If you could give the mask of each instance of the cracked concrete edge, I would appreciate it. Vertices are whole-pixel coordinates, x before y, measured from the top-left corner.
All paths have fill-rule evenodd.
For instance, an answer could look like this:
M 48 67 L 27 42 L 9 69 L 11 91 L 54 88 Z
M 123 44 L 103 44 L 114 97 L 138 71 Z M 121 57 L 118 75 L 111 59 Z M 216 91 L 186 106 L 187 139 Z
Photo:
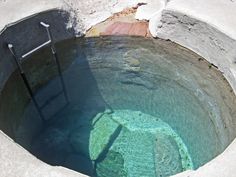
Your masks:
M 36 15 L 44 11 L 55 9 L 61 9 L 63 6 L 63 2 L 60 0 L 52 0 L 49 4 L 46 0 L 42 0 L 37 3 L 37 6 L 34 5 L 31 0 L 25 0 L 23 4 L 21 0 L 10 1 L 12 0 L 3 0 L 1 1 L 0 2 L 0 16 L 5 18 L 1 18 L 0 21 L 0 31 L 2 31 L 9 26 L 16 24 L 26 19 Z
M 149 25 L 149 29 L 153 37 L 157 37 L 175 42 L 193 51 L 201 56 L 218 67 L 220 71 L 222 71 L 224 75 L 232 87 L 236 94 L 236 39 L 231 36 L 229 31 L 228 33 L 225 31 L 226 27 L 222 28 L 219 24 L 220 22 L 209 23 L 210 19 L 215 17 L 208 17 L 205 21 L 201 15 L 197 15 L 188 9 L 181 9 L 178 4 L 175 9 L 175 5 L 179 1 L 184 4 L 183 0 L 171 0 L 166 6 L 162 11 L 162 12 L 154 16 L 150 20 Z M 222 12 L 226 11 L 228 9 L 221 9 Z M 201 5 L 199 6 L 204 6 L 207 2 Z M 236 13 L 236 3 L 234 8 Z M 174 5 L 170 3 L 174 1 Z M 208 14 L 210 16 L 213 14 Z
M 62 10 L 59 8 L 52 8 L 50 9 L 49 9 L 36 13 L 30 15 L 22 18 L 16 21 L 6 24 L 0 31 L 0 35 L 4 33 L 4 31 L 5 31 L 12 26 L 19 24 L 17 23 L 21 23 L 21 22 L 34 17 L 40 15 L 40 14 L 56 10 Z
M 13 71 L 15 67 L 11 61 L 12 57 L 5 46 L 5 42 L 10 41 L 17 46 L 23 46 L 18 48 L 18 54 L 24 52 L 41 43 L 44 39 L 42 35 L 42 39 L 35 38 L 34 35 L 41 34 L 39 28 L 34 26 L 45 17 L 47 21 L 51 22 L 50 24 L 55 25 L 52 29 L 56 33 L 53 33 L 55 41 L 61 40 L 65 38 L 81 35 L 94 24 L 98 23 L 110 17 L 114 13 L 121 11 L 125 8 L 136 6 L 140 0 L 131 0 L 121 3 L 117 0 L 109 6 L 109 0 L 100 4 L 97 14 L 94 10 L 94 13 L 87 16 L 87 11 L 93 4 L 94 0 L 90 0 L 81 2 L 77 2 L 76 0 L 67 0 L 73 3 L 72 4 L 68 4 L 61 0 L 54 0 L 50 1 L 44 0 L 37 2 L 37 8 L 35 8 L 35 2 L 32 0 L 25 0 L 23 5 L 22 0 L 0 0 L 0 16 L 5 17 L 3 21 L 0 19 L 0 51 L 1 55 L 0 60 L 0 91 Z M 8 136 L 1 131 L 0 132 L 0 140 L 1 144 L 0 149 L 0 158 L 2 163 L 0 163 L 0 177 L 29 177 L 33 176 L 40 177 L 81 177 L 85 175 L 63 167 L 52 166 L 47 164 L 36 158 L 26 150 L 16 143 Z M 59 14 L 65 12 L 70 14 L 68 19 Z M 28 36 L 33 35 L 30 41 L 25 40 L 25 35 Z M 90 2 L 89 6 L 83 11 L 83 6 L 85 6 L 87 2 Z M 105 14 L 102 14 L 104 6 L 107 7 Z M 11 16 L 7 16 L 8 12 L 15 12 L 10 14 Z M 5 6 L 1 3 L 10 3 Z M 18 34 L 18 33 L 23 30 L 23 34 Z M 100 18 L 94 18 L 94 16 L 98 16 Z M 56 16 L 56 20 L 52 18 Z M 62 27 L 66 25 L 66 29 Z M 56 22 L 52 24 L 53 20 Z M 16 36 L 12 34 L 17 34 Z
M 193 51 L 201 56 L 219 68 L 230 84 L 236 94 L 236 67 L 235 63 L 236 59 L 236 41 L 214 27 L 205 22 L 196 19 L 187 14 L 182 13 L 177 11 L 163 10 L 162 15 L 156 28 L 155 37 L 173 41 Z
M 8 27 L 14 25 L 20 22 L 37 15 L 37 14 L 56 9 L 66 11 L 71 14 L 71 18 L 72 22 L 75 18 L 78 22 L 76 23 L 81 25 L 78 27 L 74 24 L 72 24 L 74 29 L 83 34 L 94 25 L 99 23 L 105 20 L 114 14 L 119 12 L 127 8 L 134 7 L 138 5 L 137 4 L 148 1 L 146 0 L 127 0 L 125 3 L 121 0 L 116 0 L 112 1 L 106 0 L 102 1 L 94 0 L 81 1 L 73 0 L 51 0 L 53 1 L 42 0 L 36 3 L 32 0 L 25 0 L 23 4 L 21 0 L 17 0 L 13 1 L 9 0 L 0 0 L 0 16 L 5 16 L 5 18 L 0 18 L 0 32 L 4 31 Z
M 236 53 L 235 47 L 236 45 L 235 39 L 225 31 L 210 23 L 209 20 L 204 21 L 204 18 L 198 18 L 187 11 L 186 10 L 182 11 L 173 7 L 169 8 L 167 4 L 163 11 L 155 14 L 150 20 L 149 27 L 153 35 L 165 39 L 169 39 L 183 46 L 192 50 L 202 56 L 210 62 L 216 65 L 222 71 L 236 93 L 236 70 L 234 65 Z M 189 171 L 179 174 L 178 177 L 183 176 L 199 176 L 203 177 L 208 176 L 217 176 L 221 177 L 225 176 L 229 177 L 234 175 L 236 172 L 235 161 L 236 163 L 235 146 L 236 144 L 235 139 L 228 148 L 223 153 L 202 167 L 195 171 Z M 39 12 L 55 9 L 62 9 L 68 11 L 72 14 L 72 21 L 70 25 L 77 29 L 79 33 L 80 31 L 84 32 L 94 24 L 104 20 L 125 6 L 122 5 L 117 7 L 112 10 L 108 10 L 103 17 L 98 20 L 87 23 L 81 28 L 73 26 L 73 18 L 81 19 L 76 15 L 80 14 L 80 10 L 71 10 L 77 7 L 76 5 L 76 1 L 72 0 L 75 6 L 58 6 L 46 7 Z M 38 171 L 36 176 L 53 176 L 49 171 L 52 167 L 47 165 L 36 159 L 25 150 L 17 146 L 17 144 L 9 141 L 1 131 L 0 134 L 1 142 L 7 142 L 2 144 L 9 145 L 8 149 L 14 148 L 7 153 L 11 156 L 13 151 L 18 152 L 31 160 L 27 163 L 31 164 L 31 162 L 42 165 L 43 169 L 45 165 L 48 166 L 45 174 L 40 173 L 41 169 L 35 167 Z M 15 169 L 10 169 L 15 172 L 1 174 L 3 177 L 8 176 L 17 176 L 21 169 L 19 168 Z M 61 176 L 69 171 L 66 169 L 61 174 L 57 169 L 59 168 L 55 166 L 54 176 Z M 89 18 L 85 18 L 86 14 L 82 15 L 82 23 L 87 21 L 95 16 L 91 15 Z M 20 176 L 32 176 L 31 172 L 27 170 Z M 3 152 L 0 153 L 0 158 L 4 160 L 15 157 L 2 156 Z M 19 17 L 19 20 L 13 22 L 19 22 L 20 19 L 30 17 L 29 14 L 24 17 Z M 5 166 L 0 166 L 3 171 L 6 169 Z M 10 163 L 12 163 L 15 168 L 14 160 Z M 120 4 L 117 0 L 115 5 Z M 34 12 L 31 15 L 38 13 Z M 94 13 L 99 16 L 99 13 Z M 29 3 L 31 0 L 27 0 Z M 25 166 L 26 170 L 28 166 Z M 77 172 L 75 175 L 79 175 Z M 15 154 L 16 158 L 17 154 Z M 32 168 L 33 172 L 35 172 Z
M 159 15 L 160 17 L 160 14 L 165 7 L 167 3 L 167 0 L 146 0 L 146 2 L 140 6 L 139 6 L 135 15 L 135 18 L 139 20 L 145 20 L 150 21 L 150 19 L 151 19 L 155 16 Z
M 53 21 L 49 14 L 45 20 L 47 21 L 47 18 L 51 18 L 50 22 L 51 24 L 55 23 L 54 27 L 58 27 L 59 20 L 64 20 L 64 25 L 67 28 L 60 31 L 61 35 L 55 36 L 54 40 L 56 41 L 65 39 L 71 37 L 78 37 L 84 35 L 88 29 L 89 29 L 95 24 L 97 24 L 105 20 L 111 16 L 115 13 L 119 12 L 126 8 L 137 6 L 137 4 L 141 2 L 145 2 L 147 0 L 127 0 L 125 3 L 120 0 L 116 0 L 112 1 L 106 0 L 102 1 L 94 0 L 79 1 L 75 0 L 51 0 L 53 1 L 42 0 L 36 3 L 32 0 L 25 0 L 23 4 L 21 0 L 0 0 L 0 16 L 4 17 L 6 18 L 0 18 L 0 54 L 1 52 L 0 63 L 5 66 L 0 67 L 1 70 L 0 75 L 0 91 L 14 68 L 13 63 L 5 60 L 10 60 L 12 58 L 6 48 L 6 42 L 12 42 L 23 46 L 29 50 L 29 45 L 36 46 L 40 44 L 40 39 L 34 37 L 34 41 L 24 41 L 26 40 L 24 36 L 26 34 L 18 34 L 15 36 L 16 33 L 19 33 L 19 30 L 24 30 L 23 27 L 13 33 L 14 30 L 10 30 L 12 32 L 11 36 L 9 32 L 4 36 L 3 32 L 10 31 L 8 29 L 14 28 L 14 26 L 20 26 L 20 24 L 25 23 L 25 30 L 29 30 L 39 32 L 39 30 L 35 28 L 36 22 L 33 27 L 32 24 L 23 22 L 28 21 L 30 21 L 33 17 L 35 18 L 44 14 L 48 12 L 55 11 L 61 11 L 61 13 L 68 13 L 69 19 L 58 19 L 58 17 Z M 69 35 L 64 33 L 72 33 L 71 30 L 74 33 Z M 31 25 L 31 29 L 27 29 L 29 25 Z M 17 53 L 21 53 L 24 51 L 23 49 Z M 5 58 L 4 62 L 3 58 Z
M 86 176 L 72 170 L 63 167 L 51 166 L 47 164 L 42 162 L 35 157 L 11 139 L 1 131 L 0 132 L 0 140 L 1 144 L 0 149 L 0 160 L 1 158 L 0 173 L 1 177 L 33 177 L 31 176 L 40 177 L 86 177 Z
M 226 32 L 226 27 L 223 28 L 217 24 L 218 22 L 214 24 L 209 22 L 210 17 L 205 19 L 196 15 L 195 13 L 191 13 L 191 10 L 179 8 L 179 4 L 176 9 L 173 5 L 170 8 L 167 3 L 167 5 L 160 14 L 157 15 L 150 19 L 149 26 L 151 32 L 153 36 L 167 40 L 170 40 L 179 44 L 193 51 L 203 57 L 211 63 L 217 66 L 226 78 L 233 89 L 234 93 L 236 93 L 236 40 L 233 36 L 231 32 Z M 174 176 L 178 177 L 234 177 L 236 173 L 236 138 L 225 150 L 225 151 L 212 160 L 201 167 L 193 171 L 187 171 Z M 181 0 L 176 0 L 172 2 L 178 3 L 176 1 L 185 2 Z M 222 12 L 227 11 L 227 9 L 222 9 Z M 236 11 L 236 5 L 235 7 L 235 13 Z M 191 8 L 194 9 L 194 6 Z
M 235 139 L 224 152 L 219 155 L 214 159 L 206 164 L 195 171 L 191 171 L 191 170 L 183 172 L 173 176 L 174 177 L 235 177 L 236 171 L 236 165 L 235 161 L 236 153 L 236 139 Z
M 35 35 L 40 34 L 40 29 L 33 27 L 33 26 L 37 25 L 38 21 L 43 19 L 43 17 L 48 17 L 47 20 L 51 22 L 55 21 L 54 28 L 51 29 L 55 31 L 53 34 L 56 41 L 61 40 L 65 38 L 82 35 L 89 28 L 95 23 L 98 23 L 110 17 L 113 13 L 121 11 L 127 7 L 134 6 L 139 0 L 131 1 L 133 0 L 127 1 L 129 3 L 114 3 L 115 6 L 113 10 L 113 5 L 107 9 L 107 13 L 103 16 L 95 20 L 93 16 L 81 20 L 80 12 L 84 4 L 78 8 L 77 0 L 70 0 L 75 4 L 69 5 L 63 1 L 59 0 L 48 1 L 44 0 L 37 2 L 37 8 L 34 10 L 35 2 L 32 0 L 27 0 L 23 2 L 27 5 L 21 4 L 21 0 L 10 1 L 6 0 L 4 1 L 0 0 L 0 16 L 8 18 L 7 22 L 0 20 L 0 26 L 1 30 L 0 37 L 0 91 L 13 71 L 15 67 L 11 60 L 13 58 L 5 47 L 5 42 L 10 41 L 17 46 L 23 46 L 18 48 L 18 54 L 26 51 L 39 44 L 44 40 L 45 40 L 43 35 L 41 39 L 35 38 Z M 79 177 L 86 176 L 72 170 L 66 168 L 49 165 L 36 158 L 26 150 L 16 143 L 1 131 L 0 132 L 0 140 L 1 144 L 0 149 L 0 158 L 2 163 L 0 163 L 0 177 L 29 177 L 33 176 L 40 177 Z M 109 3 L 105 4 L 101 4 L 99 13 L 92 15 L 99 16 L 102 12 L 103 7 L 109 5 Z M 66 12 L 70 14 L 68 19 L 59 14 L 61 12 Z M 16 10 L 9 19 L 7 16 L 8 11 Z M 33 35 L 30 41 L 25 40 L 25 35 L 28 36 Z M 1 5 L 7 2 L 11 5 L 7 8 Z M 93 1 L 89 0 L 91 6 L 93 6 Z M 22 35 L 18 32 L 24 30 Z M 94 20 L 90 23 L 89 22 L 90 18 Z M 15 3 L 19 5 L 19 7 L 15 7 Z M 86 17 L 86 11 L 81 13 L 85 14 Z M 87 1 L 82 1 L 86 4 Z M 17 33 L 17 36 L 12 35 Z M 56 19 L 52 19 L 56 16 Z M 83 23 L 87 21 L 87 24 Z M 63 26 L 66 26 L 66 30 Z M 69 30 L 73 29 L 72 32 Z

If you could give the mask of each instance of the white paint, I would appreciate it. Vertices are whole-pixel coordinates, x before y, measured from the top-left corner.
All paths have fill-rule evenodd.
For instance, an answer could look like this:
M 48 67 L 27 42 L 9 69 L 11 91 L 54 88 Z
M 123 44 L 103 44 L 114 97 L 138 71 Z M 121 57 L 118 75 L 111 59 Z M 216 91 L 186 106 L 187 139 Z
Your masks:
M 146 5 L 141 5 L 143 6 L 138 7 L 135 17 L 136 19 L 141 20 L 149 20 L 154 16 L 155 16 L 161 12 L 164 8 L 166 3 L 166 0 L 146 0 Z
M 84 0 L 80 1 L 76 0 L 51 0 L 49 1 L 45 0 L 41 0 L 36 3 L 35 1 L 31 0 L 7 0 L 3 1 L 0 1 L 0 17 L 5 17 L 0 19 L 0 31 L 8 24 L 14 23 L 27 17 L 37 13 L 53 9 L 63 9 L 71 13 L 73 17 L 79 19 L 81 23 L 78 30 L 85 32 L 94 25 L 99 23 L 105 20 L 111 16 L 115 13 L 119 12 L 126 8 L 135 6 L 139 3 L 146 2 L 146 0 L 125 0 L 127 1 L 119 0 Z M 80 26 L 84 26 L 83 30 Z

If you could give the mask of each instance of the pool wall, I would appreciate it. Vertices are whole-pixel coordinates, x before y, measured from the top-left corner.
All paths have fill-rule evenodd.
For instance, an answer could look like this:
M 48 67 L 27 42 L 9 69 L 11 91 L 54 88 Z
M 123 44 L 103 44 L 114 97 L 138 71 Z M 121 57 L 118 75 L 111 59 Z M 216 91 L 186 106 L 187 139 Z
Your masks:
M 0 39 L 0 46 L 3 46 L 0 50 L 1 54 L 0 63 L 0 91 L 5 86 L 8 79 L 12 73 L 16 69 L 15 64 L 11 54 L 7 47 L 7 43 L 11 43 L 14 47 L 18 57 L 32 49 L 48 40 L 47 37 L 46 30 L 39 25 L 40 20 L 46 23 L 53 24 L 51 26 L 53 38 L 56 42 L 64 39 L 71 38 L 75 36 L 75 32 L 73 28 L 69 28 L 64 24 L 69 24 L 70 16 L 68 12 L 60 10 L 50 10 L 52 11 L 47 11 L 26 19 L 14 25 L 9 26 L 1 32 Z M 12 126 L 20 120 L 12 120 L 8 114 L 6 113 L 13 109 L 15 115 L 22 115 L 22 107 L 26 104 L 27 100 L 19 98 L 15 100 L 15 104 L 11 103 L 11 99 L 7 99 L 7 95 L 11 94 L 9 89 L 9 93 L 1 93 L 5 95 L 5 104 L 0 106 L 0 117 L 1 123 L 0 127 L 4 132 L 13 137 L 13 133 Z M 40 81 L 36 79 L 37 75 L 32 82 L 37 82 L 40 86 L 40 83 L 46 82 L 53 73 L 51 72 L 46 72 L 47 65 L 40 65 L 43 67 L 40 67 L 41 73 L 45 73 L 42 76 Z M 19 78 L 17 83 L 13 86 L 18 88 L 16 89 L 23 93 L 27 90 L 22 90 L 22 82 L 20 78 Z M 45 64 L 48 61 L 40 61 Z M 13 106 L 17 104 L 17 107 Z M 35 74 L 37 73 L 32 73 L 32 75 Z M 26 98 L 25 96 L 21 98 Z
M 0 91 L 15 68 L 11 55 L 6 47 L 6 42 L 12 42 L 19 54 L 23 53 L 44 41 L 44 33 L 40 27 L 38 27 L 38 22 L 47 19 L 45 22 L 52 24 L 54 30 L 53 34 L 56 41 L 81 35 L 83 33 L 93 25 L 104 20 L 116 12 L 120 11 L 126 7 L 129 7 L 143 1 L 127 1 L 127 3 L 117 1 L 112 3 L 104 1 L 99 7 L 96 1 L 92 0 L 78 4 L 76 1 L 70 0 L 65 3 L 59 0 L 50 2 L 42 1 L 38 4 L 38 8 L 34 8 L 35 2 L 31 0 L 28 0 L 22 5 L 20 0 L 12 2 L 2 0 L 0 3 L 0 14 L 5 20 L 0 20 L 0 26 L 2 29 L 0 36 Z M 236 44 L 236 38 L 232 32 L 236 28 L 230 23 L 224 23 L 225 18 L 219 18 L 217 23 L 210 23 L 209 20 L 216 18 L 214 14 L 201 11 L 205 5 L 213 9 L 221 7 L 221 11 L 217 11 L 222 17 L 224 12 L 230 12 L 228 7 L 214 4 L 212 0 L 202 3 L 194 4 L 193 0 L 188 3 L 189 7 L 181 8 L 186 1 L 176 0 L 169 3 L 161 14 L 162 16 L 155 19 L 151 19 L 151 21 L 159 20 L 162 23 L 156 28 L 151 30 L 153 35 L 159 37 L 172 40 L 194 51 L 218 67 L 222 71 L 236 94 L 236 72 L 235 68 Z M 0 166 L 1 176 L 5 177 L 10 176 L 14 177 L 18 175 L 25 176 L 29 173 L 31 174 L 40 169 L 41 176 L 82 176 L 67 169 L 48 166 L 35 158 L 9 139 L 3 132 L 0 135 L 1 141 L 0 152 L 1 161 L 5 161 Z M 178 176 L 185 176 L 189 175 L 194 176 L 234 176 L 236 167 L 236 153 L 235 149 L 236 143 L 235 139 L 226 151 L 210 162 L 195 172 L 186 172 Z M 236 6 L 234 1 L 228 1 L 233 3 L 230 7 L 236 11 Z M 222 22 L 225 28 L 220 28 L 215 24 Z M 196 12 L 205 14 L 201 18 L 196 16 Z M 83 12 L 83 8 L 91 11 Z M 13 18 L 12 14 L 16 16 L 19 18 Z M 218 2 L 224 5 L 224 1 Z M 78 25 L 76 21 L 82 22 Z M 10 23 L 9 27 L 4 27 Z M 21 168 L 14 168 L 17 166 Z
M 7 43 L 12 43 L 18 56 L 18 57 L 45 42 L 48 40 L 46 32 L 44 28 L 40 27 L 39 22 L 42 21 L 51 24 L 52 35 L 55 42 L 65 39 L 75 37 L 75 32 L 73 28 L 67 28 L 66 24 L 68 24 L 70 19 L 69 13 L 65 11 L 55 9 L 50 11 L 43 12 L 26 19 L 20 22 L 7 27 L 0 33 L 0 44 L 1 48 L 0 50 L 1 54 L 0 63 L 1 63 L 0 68 L 1 73 L 0 74 L 0 89 L 2 89 L 5 83 L 9 76 L 15 69 L 15 64 L 11 54 L 7 47 Z
M 39 22 L 42 21 L 51 24 L 53 37 L 55 42 L 74 37 L 80 36 L 93 25 L 102 21 L 109 17 L 114 13 L 120 11 L 125 8 L 134 6 L 139 1 L 129 1 L 116 5 L 116 2 L 105 2 L 94 8 L 98 8 L 96 13 L 91 12 L 92 1 L 86 1 L 75 6 L 71 5 L 69 1 L 65 2 L 60 0 L 44 1 L 37 2 L 36 7 L 34 1 L 28 0 L 23 3 L 19 0 L 15 1 L 4 1 L 6 0 L 0 2 L 0 16 L 6 18 L 1 18 L 0 23 L 1 32 L 0 33 L 0 93 L 3 94 L 2 90 L 10 76 L 16 68 L 14 61 L 7 47 L 7 43 L 12 43 L 15 47 L 16 51 L 19 56 L 23 53 L 30 51 L 33 48 L 44 42 L 47 38 L 45 31 L 39 26 Z M 38 176 L 65 177 L 76 177 L 87 176 L 63 167 L 54 167 L 40 161 L 12 140 L 13 134 L 10 124 L 17 122 L 19 120 L 5 120 L 4 111 L 0 118 L 1 122 L 0 140 L 1 144 L 0 149 L 0 161 L 5 162 L 0 165 L 1 177 L 30 176 L 33 174 L 37 174 Z M 17 114 L 21 113 L 21 101 L 17 98 L 16 101 L 19 105 L 19 107 L 12 107 L 7 104 L 2 105 L 6 112 L 13 110 Z M 84 8 L 84 15 L 78 13 Z M 82 4 L 81 9 L 76 8 Z M 22 100 L 23 104 L 28 100 Z M 105 3 L 108 8 L 104 9 Z M 81 22 L 81 18 L 83 18 L 84 22 Z M 91 17 L 88 19 L 83 17 Z M 16 87 L 21 86 L 16 84 Z M 44 82 L 43 80 L 38 82 Z
M 222 3 L 222 6 L 226 6 L 225 7 L 224 11 L 227 7 L 227 11 L 226 13 L 221 9 L 212 10 L 212 14 L 208 16 L 207 11 L 209 9 L 204 9 L 197 13 L 197 8 L 190 8 L 191 3 L 189 4 L 179 3 L 174 2 L 168 4 L 166 8 L 162 13 L 161 19 L 156 22 L 158 24 L 155 28 L 152 34 L 155 36 L 165 39 L 169 39 L 185 47 L 190 49 L 196 53 L 200 55 L 218 67 L 219 69 L 230 83 L 235 92 L 236 90 L 236 57 L 236 38 L 234 22 L 227 19 L 234 17 L 233 16 L 234 12 L 236 8 L 236 3 Z M 212 5 L 214 4 L 210 2 L 208 6 Z M 219 14 L 223 14 L 224 12 L 225 14 L 220 16 Z M 234 29 L 234 32 L 231 31 Z
M 202 0 L 196 1 L 192 0 L 188 1 L 180 0 L 175 0 L 167 3 L 165 8 L 160 15 L 158 14 L 153 16 L 149 24 L 152 35 L 158 37 L 171 40 L 185 47 L 190 49 L 218 67 L 230 84 L 236 94 L 236 91 L 236 32 L 235 28 L 236 22 L 234 18 L 236 10 L 236 2 L 229 0 L 230 1 L 220 0 L 216 1 L 212 0 Z M 228 148 L 220 155 L 216 158 L 197 170 L 177 175 L 182 177 L 189 176 L 227 176 L 231 177 L 235 176 L 236 162 L 235 150 L 236 148 L 236 140 L 234 140 Z
M 78 35 L 72 27 L 68 27 L 68 25 L 71 21 L 71 16 L 68 12 L 58 9 L 51 9 L 50 11 L 46 11 L 35 14 L 15 24 L 10 25 L 1 31 L 0 38 L 0 91 L 5 86 L 12 72 L 16 69 L 14 61 L 7 47 L 7 43 L 11 43 L 13 44 L 18 55 L 19 56 L 24 53 L 41 44 L 47 40 L 47 36 L 45 30 L 39 26 L 39 22 L 42 21 L 51 24 L 53 37 L 56 42 L 65 39 L 74 37 Z M 27 151 L 12 141 L 8 136 L 12 137 L 14 136 L 13 132 L 12 125 L 20 121 L 18 120 L 11 120 L 7 113 L 13 111 L 15 115 L 22 115 L 22 106 L 24 106 L 28 100 L 24 99 L 26 97 L 16 97 L 15 102 L 16 104 L 11 104 L 11 100 L 6 98 L 11 94 L 9 89 L 9 93 L 3 93 L 6 101 L 4 105 L 0 105 L 1 112 L 0 117 L 1 125 L 0 140 L 1 144 L 0 151 L 0 157 L 2 162 L 0 166 L 1 176 L 5 177 L 12 176 L 26 176 L 37 173 L 40 176 L 68 176 L 73 177 L 86 176 L 62 167 L 54 167 L 42 162 L 36 158 Z M 22 89 L 22 82 L 20 76 L 19 79 L 14 85 L 19 92 L 17 93 L 25 93 Z M 39 82 L 44 82 L 50 76 L 46 75 Z M 41 68 L 42 74 L 45 68 Z

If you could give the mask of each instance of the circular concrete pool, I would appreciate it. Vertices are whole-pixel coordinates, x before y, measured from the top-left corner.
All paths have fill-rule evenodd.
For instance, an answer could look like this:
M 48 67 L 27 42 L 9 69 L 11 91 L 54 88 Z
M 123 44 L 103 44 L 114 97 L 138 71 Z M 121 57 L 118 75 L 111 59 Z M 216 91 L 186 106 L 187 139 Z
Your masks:
M 101 37 L 97 38 L 78 38 L 60 42 L 56 45 L 59 54 L 59 58 L 63 67 L 63 75 L 69 99 L 68 105 L 61 91 L 62 90 L 49 49 L 46 48 L 25 61 L 23 66 L 30 83 L 34 90 L 36 99 L 42 108 L 46 121 L 42 121 L 29 97 L 18 71 L 14 72 L 6 84 L 0 98 L 0 108 L 1 128 L 18 143 L 44 162 L 53 165 L 60 165 L 91 176 L 107 177 L 128 176 L 132 177 L 141 176 L 170 176 L 189 169 L 196 169 L 212 159 L 222 152 L 236 136 L 235 125 L 235 106 L 236 100 L 231 88 L 218 70 L 196 54 L 171 42 L 134 37 Z

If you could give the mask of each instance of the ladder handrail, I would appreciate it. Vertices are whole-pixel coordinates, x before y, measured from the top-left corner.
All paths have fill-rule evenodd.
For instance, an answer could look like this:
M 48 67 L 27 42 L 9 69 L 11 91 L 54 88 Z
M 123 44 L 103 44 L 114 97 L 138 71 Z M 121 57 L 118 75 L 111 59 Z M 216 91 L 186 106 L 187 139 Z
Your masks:
M 43 114 L 37 101 L 36 100 L 32 90 L 25 74 L 21 64 L 23 59 L 27 58 L 28 57 L 35 52 L 48 45 L 50 45 L 51 51 L 53 55 L 53 58 L 57 66 L 58 71 L 60 78 L 65 99 L 68 104 L 69 102 L 69 101 L 65 85 L 64 78 L 63 78 L 61 69 L 60 62 L 59 62 L 56 50 L 53 39 L 51 33 L 50 29 L 50 25 L 43 22 L 40 22 L 40 25 L 45 28 L 47 33 L 48 39 L 48 41 L 47 41 L 35 48 L 24 54 L 19 58 L 17 57 L 13 44 L 8 43 L 8 47 L 11 53 L 12 54 L 16 64 L 20 71 L 21 76 L 31 97 L 36 108 L 42 120 L 44 121 L 46 120 Z
M 54 43 L 50 29 L 50 25 L 43 22 L 40 22 L 40 26 L 41 25 L 46 28 L 47 33 L 49 41 L 51 41 L 50 46 L 51 44 L 51 49 L 55 62 L 57 65 L 57 67 L 60 78 L 63 89 L 64 94 L 67 104 L 69 101 L 69 100 L 66 89 L 64 79 L 62 75 L 62 72 L 60 63 L 58 59 L 58 57 Z
M 32 90 L 25 74 L 20 62 L 17 57 L 16 54 L 16 53 L 12 44 L 8 44 L 8 47 L 13 56 L 15 62 L 17 66 L 20 71 L 21 76 L 28 91 L 35 106 L 43 122 L 46 120 L 37 102 Z
M 28 57 L 35 52 L 48 45 L 51 43 L 51 40 L 48 41 L 42 44 L 37 47 L 26 53 L 21 56 L 20 60 L 22 60 Z

